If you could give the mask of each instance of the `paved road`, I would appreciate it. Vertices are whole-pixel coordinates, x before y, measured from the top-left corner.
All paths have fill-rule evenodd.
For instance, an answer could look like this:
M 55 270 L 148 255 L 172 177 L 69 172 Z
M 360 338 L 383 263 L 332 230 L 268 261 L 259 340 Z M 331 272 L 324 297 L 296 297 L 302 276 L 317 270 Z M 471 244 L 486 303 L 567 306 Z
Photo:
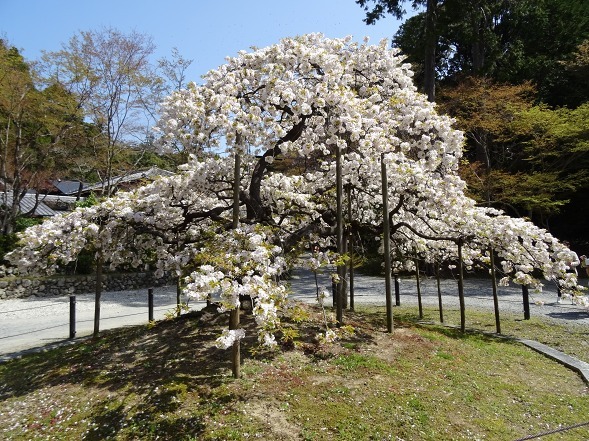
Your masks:
M 69 296 L 65 297 L 13 299 L 0 301 L 0 361 L 11 357 L 24 350 L 60 344 L 69 339 Z M 147 289 L 103 293 L 101 305 L 101 329 L 148 323 Z M 554 287 L 548 285 L 541 294 L 530 292 L 531 314 L 537 316 L 545 316 L 559 321 L 589 326 L 589 312 L 565 300 L 560 304 L 556 304 L 557 296 Z M 357 276 L 355 280 L 355 304 L 384 304 L 384 279 L 370 276 Z M 493 309 L 492 290 L 489 280 L 477 279 L 466 279 L 465 284 L 466 308 Z M 76 338 L 91 335 L 93 328 L 94 294 L 76 295 Z M 293 298 L 308 302 L 315 302 L 316 292 L 314 276 L 309 271 L 295 270 L 289 283 L 293 289 Z M 176 286 L 154 287 L 154 319 L 160 320 L 175 307 Z M 500 287 L 498 291 L 500 310 L 524 314 L 521 287 Z M 435 279 L 423 278 L 421 282 L 422 301 L 424 305 L 438 306 L 437 284 Z M 456 280 L 443 280 L 441 284 L 444 307 L 456 309 L 458 305 Z M 401 304 L 417 305 L 416 282 L 414 278 L 400 280 Z M 325 273 L 319 276 L 319 286 L 330 289 L 330 279 Z M 192 309 L 199 309 L 204 306 L 204 302 L 193 302 Z

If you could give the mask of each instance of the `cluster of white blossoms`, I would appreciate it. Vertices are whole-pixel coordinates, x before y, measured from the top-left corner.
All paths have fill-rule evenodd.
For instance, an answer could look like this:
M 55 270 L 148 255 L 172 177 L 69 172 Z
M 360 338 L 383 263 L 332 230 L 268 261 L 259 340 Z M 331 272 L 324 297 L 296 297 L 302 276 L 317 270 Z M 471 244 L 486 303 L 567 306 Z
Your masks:
M 152 266 L 160 276 L 169 271 L 181 277 L 189 273 L 187 292 L 198 299 L 218 293 L 224 309 L 236 308 L 240 294 L 252 296 L 263 342 L 271 345 L 286 292 L 278 277 L 286 269 L 285 258 L 305 240 L 332 240 L 335 232 L 336 176 L 336 151 L 340 151 L 343 183 L 352 201 L 351 230 L 377 235 L 382 233 L 381 163 L 387 164 L 391 231 L 395 253 L 412 266 L 414 255 L 429 261 L 457 259 L 457 243 L 463 243 L 462 256 L 466 266 L 488 262 L 491 248 L 497 253 L 505 279 L 540 288 L 542 279 L 560 281 L 565 289 L 575 291 L 577 256 L 547 232 L 522 219 L 511 218 L 496 210 L 479 207 L 465 195 L 465 183 L 456 175 L 463 148 L 463 134 L 452 127 L 453 119 L 437 113 L 435 106 L 415 90 L 409 66 L 385 40 L 376 45 L 312 34 L 286 39 L 270 47 L 240 53 L 221 67 L 206 74 L 202 86 L 191 83 L 186 90 L 175 92 L 163 103 L 159 128 L 163 149 L 188 151 L 194 154 L 175 176 L 160 179 L 134 191 L 119 194 L 94 207 L 50 220 L 21 234 L 22 247 L 11 255 L 11 260 L 23 270 L 52 270 L 59 264 L 74 260 L 82 249 L 93 249 L 113 266 Z M 239 229 L 232 229 L 234 157 L 241 156 Z M 242 336 L 225 333 L 223 342 Z
M 252 300 L 253 312 L 259 331 L 259 340 L 263 344 L 272 346 L 276 344 L 273 335 L 280 323 L 279 310 L 286 305 L 287 292 L 285 286 L 279 283 L 279 277 L 286 269 L 286 261 L 281 255 L 283 249 L 270 243 L 272 238 L 267 235 L 264 227 L 257 225 L 242 225 L 238 228 L 210 236 L 202 244 L 194 256 L 195 262 L 207 262 L 198 266 L 186 279 L 185 293 L 190 297 L 200 300 L 210 299 L 220 304 L 220 311 L 232 310 L 240 305 L 240 299 L 245 297 Z

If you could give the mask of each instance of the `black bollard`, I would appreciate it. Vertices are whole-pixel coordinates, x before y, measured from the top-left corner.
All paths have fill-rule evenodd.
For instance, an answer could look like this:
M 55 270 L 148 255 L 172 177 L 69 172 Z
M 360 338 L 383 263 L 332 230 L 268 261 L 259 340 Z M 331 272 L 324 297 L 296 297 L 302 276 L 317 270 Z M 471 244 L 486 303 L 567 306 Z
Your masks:
M 530 317 L 529 294 L 529 293 L 527 285 L 521 285 L 522 287 L 523 302 L 524 310 L 524 319 L 529 321 Z
M 148 291 L 148 319 L 150 322 L 154 321 L 154 305 L 153 288 L 149 288 Z
M 76 299 L 75 295 L 70 295 L 69 300 L 70 315 L 69 332 L 69 338 L 71 339 L 75 338 L 76 332 L 76 311 L 75 309 Z

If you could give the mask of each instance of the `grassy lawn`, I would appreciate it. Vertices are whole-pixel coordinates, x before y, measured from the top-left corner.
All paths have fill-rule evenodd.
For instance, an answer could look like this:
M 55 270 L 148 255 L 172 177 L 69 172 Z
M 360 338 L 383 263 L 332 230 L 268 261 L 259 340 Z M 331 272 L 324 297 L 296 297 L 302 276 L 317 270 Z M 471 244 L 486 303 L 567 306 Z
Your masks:
M 100 339 L 29 356 L 0 365 L 0 438 L 19 440 L 105 440 L 249 440 L 509 440 L 589 421 L 588 388 L 577 374 L 512 340 L 496 338 L 480 331 L 494 331 L 494 316 L 485 312 L 468 311 L 467 326 L 479 330 L 463 334 L 455 328 L 419 322 L 414 308 L 395 307 L 395 333 L 387 334 L 383 307 L 368 307 L 345 313 L 345 322 L 355 328 L 355 334 L 333 344 L 319 344 L 314 336 L 321 330 L 320 309 L 301 304 L 296 315 L 308 317 L 304 323 L 285 318 L 289 338 L 275 352 L 257 350 L 251 317 L 243 314 L 242 321 L 249 335 L 242 345 L 242 379 L 232 380 L 228 352 L 213 348 L 212 343 L 228 319 L 213 312 L 194 313 L 156 324 L 106 332 Z M 502 316 L 502 333 L 538 340 L 589 362 L 586 328 L 565 327 L 536 319 L 528 321 Z M 589 426 L 543 437 L 542 441 L 589 439 Z M 457 311 L 445 311 L 446 323 L 459 323 Z M 425 320 L 437 321 L 437 310 L 424 309 Z

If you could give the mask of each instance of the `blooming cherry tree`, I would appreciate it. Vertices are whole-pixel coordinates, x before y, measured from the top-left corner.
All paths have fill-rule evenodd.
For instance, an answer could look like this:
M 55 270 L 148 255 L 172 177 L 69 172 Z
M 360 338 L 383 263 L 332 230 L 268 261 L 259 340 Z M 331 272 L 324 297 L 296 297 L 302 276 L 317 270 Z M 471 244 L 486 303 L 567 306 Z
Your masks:
M 453 127 L 452 118 L 436 113 L 436 106 L 416 91 L 409 66 L 385 40 L 376 45 L 312 34 L 286 39 L 270 47 L 240 53 L 220 67 L 206 74 L 202 86 L 191 83 L 187 89 L 173 93 L 163 104 L 159 128 L 162 149 L 182 149 L 194 154 L 177 175 L 161 179 L 134 191 L 119 194 L 97 206 L 60 217 L 23 232 L 22 247 L 10 257 L 21 269 L 52 270 L 57 263 L 71 261 L 88 243 L 98 244 L 112 266 L 154 264 L 158 276 L 170 271 L 180 274 L 188 268 L 186 293 L 200 299 L 216 292 L 225 311 L 237 307 L 240 295 L 252 296 L 262 343 L 274 345 L 273 332 L 278 326 L 280 308 L 285 304 L 286 292 L 278 277 L 286 268 L 286 258 L 304 243 L 320 240 L 332 245 L 335 232 L 335 151 L 340 150 L 343 182 L 353 199 L 352 230 L 377 235 L 382 233 L 381 163 L 387 165 L 391 237 L 404 256 L 419 254 L 429 261 L 456 257 L 458 240 L 465 244 L 462 255 L 466 265 L 488 260 L 488 249 L 497 251 L 507 281 L 541 287 L 540 276 L 548 280 L 560 279 L 565 289 L 576 290 L 576 278 L 571 270 L 579 263 L 576 255 L 547 232 L 522 219 L 511 218 L 496 210 L 478 206 L 464 194 L 465 184 L 457 175 L 464 135 Z M 241 157 L 238 228 L 232 224 L 234 155 Z M 242 330 L 225 331 L 218 343 L 225 348 L 243 336 Z

